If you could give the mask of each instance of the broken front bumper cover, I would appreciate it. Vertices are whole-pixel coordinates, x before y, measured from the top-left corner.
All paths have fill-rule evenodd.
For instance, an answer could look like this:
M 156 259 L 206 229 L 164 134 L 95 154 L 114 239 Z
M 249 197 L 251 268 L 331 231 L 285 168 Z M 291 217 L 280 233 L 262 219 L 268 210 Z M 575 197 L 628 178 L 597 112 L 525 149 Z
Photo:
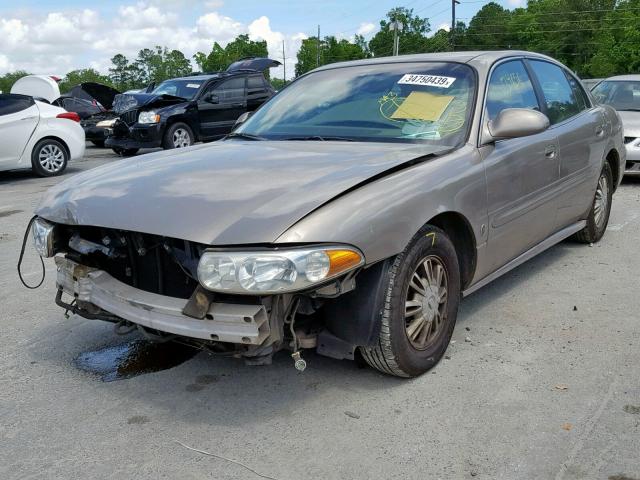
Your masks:
M 99 309 L 109 314 L 103 317 L 112 316 L 154 330 L 197 339 L 251 345 L 261 345 L 270 334 L 268 315 L 264 305 L 248 305 L 212 303 L 204 319 L 200 320 L 182 314 L 188 300 L 166 296 L 144 291 L 130 286 L 114 278 L 104 271 L 81 265 L 61 256 L 55 256 L 57 268 L 57 284 L 58 288 L 75 299 L 80 310 L 75 310 L 79 315 L 83 315 L 82 308 L 86 308 L 87 318 L 101 318 L 90 311 Z

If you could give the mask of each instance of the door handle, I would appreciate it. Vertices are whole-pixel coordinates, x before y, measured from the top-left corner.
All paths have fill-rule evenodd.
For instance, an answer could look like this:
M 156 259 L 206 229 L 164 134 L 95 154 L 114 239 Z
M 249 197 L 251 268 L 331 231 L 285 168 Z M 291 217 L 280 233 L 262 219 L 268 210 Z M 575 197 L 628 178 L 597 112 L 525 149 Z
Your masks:
M 557 151 L 557 150 L 555 145 L 550 145 L 545 148 L 545 152 L 544 153 L 546 158 L 552 159 L 556 157 Z
M 30 116 L 22 118 L 21 117 L 20 121 L 31 120 L 37 118 L 37 116 Z
M 231 106 L 234 107 L 240 107 L 244 106 L 244 103 L 232 103 Z

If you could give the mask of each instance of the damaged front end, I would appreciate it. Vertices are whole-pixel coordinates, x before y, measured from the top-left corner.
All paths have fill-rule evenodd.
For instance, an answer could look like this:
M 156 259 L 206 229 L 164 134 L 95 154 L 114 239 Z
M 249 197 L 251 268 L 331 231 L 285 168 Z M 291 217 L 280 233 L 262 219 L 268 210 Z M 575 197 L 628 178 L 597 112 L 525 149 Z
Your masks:
M 319 353 L 332 357 L 353 359 L 356 346 L 365 344 L 376 335 L 371 329 L 371 317 L 361 322 L 367 332 L 352 332 L 358 325 L 358 317 L 367 309 L 358 308 L 352 318 L 344 318 L 344 309 L 337 310 L 336 304 L 344 300 L 362 306 L 362 298 L 354 299 L 357 274 L 362 270 L 365 258 L 353 247 L 322 246 L 281 249 L 255 248 L 248 252 L 235 249 L 213 249 L 206 245 L 148 234 L 95 227 L 54 224 L 38 219 L 34 227 L 37 251 L 43 256 L 55 256 L 57 271 L 57 304 L 69 312 L 91 319 L 105 320 L 117 324 L 117 331 L 137 329 L 153 338 L 167 340 L 175 338 L 215 353 L 243 358 L 250 364 L 269 364 L 274 353 L 282 349 L 291 349 L 297 369 L 304 369 L 305 363 L 300 357 L 300 349 L 316 348 Z M 365 285 L 370 275 L 360 273 Z M 370 314 L 374 316 L 376 307 L 372 304 Z M 325 257 L 317 252 L 329 252 Z

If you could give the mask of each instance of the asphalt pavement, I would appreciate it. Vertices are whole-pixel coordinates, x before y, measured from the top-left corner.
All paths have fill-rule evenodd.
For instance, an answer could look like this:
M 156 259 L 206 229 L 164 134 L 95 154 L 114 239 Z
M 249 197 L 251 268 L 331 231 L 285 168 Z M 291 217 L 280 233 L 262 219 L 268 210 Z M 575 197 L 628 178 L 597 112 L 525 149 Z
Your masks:
M 42 288 L 29 291 L 18 282 L 16 263 L 25 227 L 45 189 L 81 171 L 112 162 L 129 162 L 104 149 L 88 147 L 86 158 L 71 165 L 64 177 L 40 179 L 28 173 L 0 172 L 0 479 L 260 479 L 292 480 L 309 479 L 640 479 L 640 260 L 640 181 L 625 181 L 615 195 L 609 227 L 604 239 L 593 247 L 569 242 L 561 243 L 464 300 L 447 357 L 432 371 L 414 380 L 395 379 L 348 361 L 338 361 L 306 353 L 307 370 L 299 374 L 286 351 L 276 355 L 272 366 L 248 367 L 241 361 L 166 346 L 150 347 L 139 334 L 115 335 L 112 324 L 75 317 L 66 318 L 54 302 L 55 269 L 51 260 L 46 261 L 47 277 Z M 26 281 L 38 281 L 40 264 L 29 244 L 24 267 Z

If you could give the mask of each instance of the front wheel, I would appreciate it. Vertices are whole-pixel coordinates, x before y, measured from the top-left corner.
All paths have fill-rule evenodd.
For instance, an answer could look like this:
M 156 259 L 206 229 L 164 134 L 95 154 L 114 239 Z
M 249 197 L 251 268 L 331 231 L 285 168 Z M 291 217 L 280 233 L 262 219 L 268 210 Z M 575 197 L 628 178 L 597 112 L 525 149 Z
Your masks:
M 364 359 L 369 365 L 384 373 L 402 377 L 415 377 L 425 372 L 437 364 L 446 350 L 454 329 L 460 297 L 460 276 L 457 254 L 451 241 L 443 231 L 435 227 L 427 226 L 418 233 L 403 252 L 396 257 L 388 276 L 380 322 L 381 328 L 377 345 L 373 347 L 362 347 L 361 352 Z
M 163 137 L 162 147 L 165 149 L 184 148 L 193 145 L 194 141 L 194 134 L 190 127 L 186 123 L 178 122 L 171 125 L 167 128 Z
M 601 172 L 596 189 L 592 206 L 588 216 L 586 220 L 587 224 L 582 230 L 575 234 L 575 239 L 580 242 L 585 243 L 596 243 L 602 238 L 606 230 L 609 220 L 612 202 L 613 188 L 613 176 L 611 168 L 608 162 L 606 162 Z
M 60 175 L 66 168 L 69 159 L 69 155 L 65 147 L 59 141 L 52 139 L 45 139 L 38 142 L 35 146 L 32 152 L 32 164 L 33 170 L 38 176 L 45 177 Z

